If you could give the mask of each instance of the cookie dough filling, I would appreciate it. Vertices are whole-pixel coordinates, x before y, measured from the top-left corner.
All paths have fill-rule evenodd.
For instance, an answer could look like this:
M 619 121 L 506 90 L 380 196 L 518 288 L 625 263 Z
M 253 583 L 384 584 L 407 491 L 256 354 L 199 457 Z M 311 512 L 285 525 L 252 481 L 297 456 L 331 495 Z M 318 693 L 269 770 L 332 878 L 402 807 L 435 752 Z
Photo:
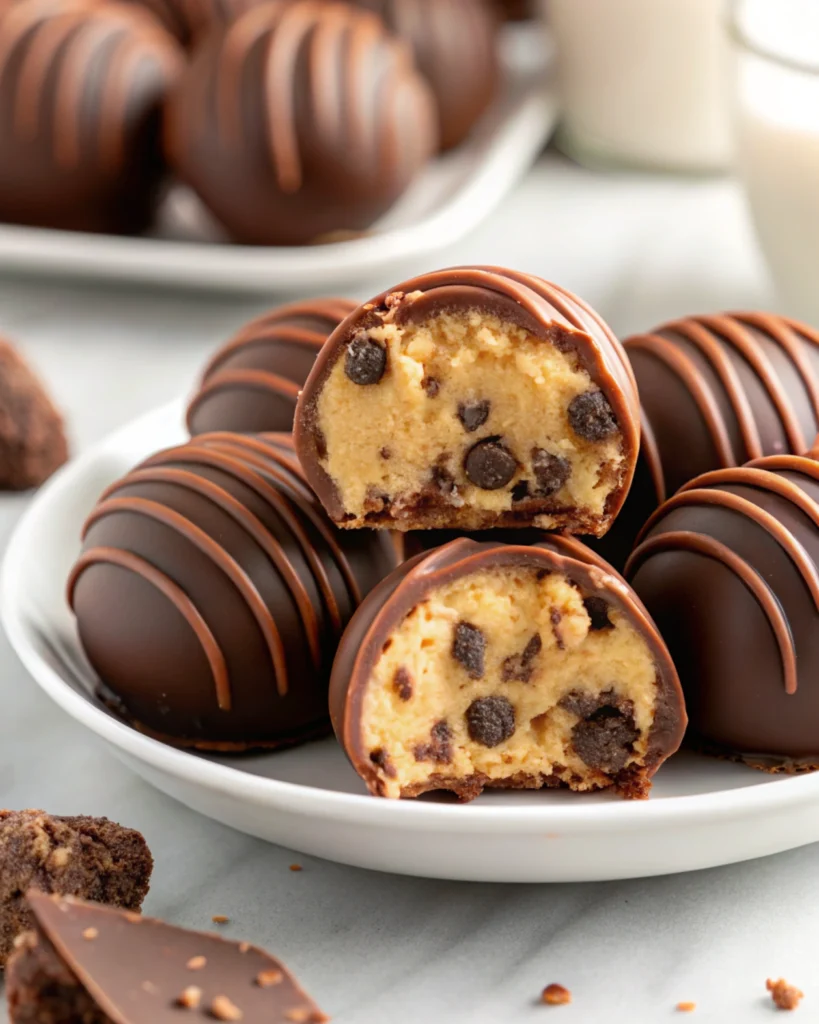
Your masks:
M 610 495 L 621 487 L 626 468 L 622 434 L 611 405 L 570 347 L 550 343 L 520 326 L 479 310 L 436 313 L 419 322 L 386 322 L 358 332 L 332 367 L 316 403 L 317 427 L 323 442 L 319 465 L 333 482 L 345 514 L 342 526 L 386 526 L 403 529 L 449 526 L 469 529 L 533 523 L 544 528 L 566 527 L 582 532 L 599 533 Z

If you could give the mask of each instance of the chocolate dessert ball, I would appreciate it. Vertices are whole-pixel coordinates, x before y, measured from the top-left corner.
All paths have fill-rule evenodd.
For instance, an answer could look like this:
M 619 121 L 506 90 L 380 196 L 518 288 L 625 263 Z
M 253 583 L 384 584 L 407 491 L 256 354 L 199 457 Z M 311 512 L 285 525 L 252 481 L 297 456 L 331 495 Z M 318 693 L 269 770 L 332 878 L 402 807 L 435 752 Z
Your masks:
M 690 482 L 652 515 L 628 564 L 626 574 L 657 623 L 678 668 L 690 715 L 692 732 L 707 747 L 768 770 L 796 771 L 819 768 L 819 695 L 815 687 L 819 659 L 819 463 L 808 457 L 781 455 L 754 460 L 743 467 L 715 470 Z
M 296 302 L 278 308 L 246 325 L 216 353 L 205 369 L 199 388 L 188 407 L 187 424 L 192 435 L 222 430 L 253 433 L 291 431 L 298 394 L 314 364 L 317 354 L 329 335 L 356 306 L 351 300 L 327 298 Z
M 234 750 L 296 743 L 327 730 L 327 687 L 332 658 L 341 632 L 361 599 L 399 561 L 390 536 L 376 533 L 339 534 L 329 522 L 303 479 L 288 435 L 247 436 L 214 433 L 154 456 L 106 490 L 85 525 L 83 553 L 72 571 L 68 591 L 83 646 L 102 683 L 101 697 L 137 727 L 167 740 L 204 749 Z
M 419 70 L 431 85 L 438 108 L 441 147 L 447 150 L 463 141 L 490 104 L 497 91 L 499 75 L 498 54 L 498 18 L 486 0 L 354 0 L 357 4 L 379 13 L 390 29 L 411 47 Z
M 310 0 L 279 0 L 250 10 L 224 31 L 208 36 L 170 97 L 166 136 L 168 156 L 181 178 L 193 188 L 236 241 L 250 244 L 301 245 L 338 232 L 360 232 L 370 227 L 397 200 L 429 158 L 436 144 L 434 103 L 428 86 L 415 70 L 408 49 L 388 33 L 377 16 L 341 3 Z
M 91 0 L 23 0 L 0 9 L 0 221 L 44 227 L 97 232 L 136 232 L 145 228 L 153 216 L 163 165 L 160 149 L 160 109 L 169 86 L 181 66 L 181 54 L 175 42 L 149 14 L 129 4 Z
M 624 343 L 637 380 L 643 410 L 641 451 L 632 489 L 614 526 L 595 548 L 617 568 L 624 566 L 637 534 L 651 513 L 668 497 L 693 478 L 712 469 L 740 465 L 749 460 L 778 453 L 804 453 L 819 429 L 819 332 L 792 319 L 755 311 L 684 318 L 664 325 L 647 334 L 630 337 Z
M 256 5 L 257 0 L 129 0 L 148 9 L 177 40 L 188 50 L 199 42 L 213 27 L 222 27 L 229 24 L 248 9 Z
M 380 585 L 361 606 L 344 635 L 333 670 L 330 699 L 334 728 L 350 759 L 372 793 L 389 797 L 412 797 L 431 790 L 451 790 L 465 800 L 477 796 L 484 787 L 519 788 L 565 787 L 580 791 L 614 787 L 623 797 L 646 797 L 654 771 L 679 746 L 686 720 L 677 676 L 660 636 L 632 590 L 579 540 L 545 535 L 530 546 L 460 539 L 405 563 Z
M 628 490 L 637 456 L 639 406 L 634 380 L 622 347 L 602 320 L 578 298 L 554 284 L 511 270 L 475 267 L 444 270 L 414 278 L 364 304 L 330 336 L 302 392 L 296 416 L 296 442 L 307 476 L 333 520 L 343 527 L 377 526 L 401 530 L 434 528 L 467 530 L 534 525 L 543 528 L 601 535 L 608 529 Z

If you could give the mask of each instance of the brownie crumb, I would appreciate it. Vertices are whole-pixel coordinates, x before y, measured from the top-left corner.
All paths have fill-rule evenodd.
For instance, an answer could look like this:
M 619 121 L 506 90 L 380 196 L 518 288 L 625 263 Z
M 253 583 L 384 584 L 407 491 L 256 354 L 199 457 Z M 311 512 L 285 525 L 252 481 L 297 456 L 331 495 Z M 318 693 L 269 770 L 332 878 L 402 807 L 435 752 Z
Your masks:
M 579 757 L 589 767 L 608 774 L 615 774 L 624 768 L 633 749 L 633 744 L 639 735 L 633 715 L 610 705 L 603 705 L 572 728 L 572 746 Z
M 259 973 L 255 979 L 255 984 L 260 987 L 265 988 L 272 987 L 281 983 L 284 977 L 281 971 L 273 969 L 269 969 Z
M 300 872 L 304 869 L 300 864 L 294 863 L 289 866 L 289 870 L 292 872 Z
M 465 668 L 471 679 L 482 679 L 485 671 L 485 654 L 487 643 L 486 637 L 482 630 L 473 624 L 462 621 L 457 624 L 455 629 L 451 656 Z
M 504 696 L 490 696 L 474 700 L 466 712 L 467 725 L 469 735 L 472 740 L 488 748 L 496 747 L 515 733 L 516 719 L 514 705 Z
M 435 378 L 431 376 L 423 377 L 422 386 L 428 398 L 436 398 L 440 390 L 440 382 Z
M 684 1001 L 677 1004 L 676 1009 L 679 1012 L 689 1013 L 694 1011 L 696 1008 L 696 1003 L 688 1001 Z
M 361 386 L 374 385 L 380 382 L 386 369 L 387 359 L 386 349 L 379 343 L 365 335 L 360 335 L 353 340 L 348 347 L 345 358 L 345 374 L 354 383 Z
M 181 1007 L 187 1009 L 198 1009 L 201 1003 L 202 993 L 201 987 L 193 986 L 188 986 L 177 998 L 176 1003 Z
M 491 407 L 489 400 L 480 400 L 478 401 L 472 401 L 459 404 L 457 415 L 465 431 L 469 433 L 473 432 L 485 423 L 489 416 Z
M 206 957 L 199 955 L 201 956 L 194 956 L 187 961 L 186 966 L 189 970 L 198 971 L 204 969 L 207 963 Z
M 570 424 L 574 432 L 583 439 L 594 442 L 603 440 L 618 431 L 617 422 L 607 398 L 598 388 L 575 395 L 569 406 L 568 415 Z
M 233 1022 L 242 1020 L 244 1015 L 242 1011 L 225 995 L 217 995 L 213 1000 L 210 1007 L 210 1011 L 213 1017 L 220 1021 Z
M 572 997 L 570 990 L 561 985 L 556 983 L 552 983 L 545 987 L 541 996 L 541 1000 L 544 1004 L 551 1005 L 565 1005 L 571 1003 Z
M 804 997 L 804 993 L 781 978 L 775 981 L 769 978 L 766 982 L 766 988 L 771 993 L 771 997 L 775 1005 L 782 1010 L 793 1010 L 798 1008 L 800 1002 Z
M 393 678 L 393 688 L 400 700 L 406 702 L 410 700 L 413 694 L 413 687 L 412 678 L 407 668 L 401 665 L 396 671 Z
M 228 916 L 220 914 L 212 915 L 212 922 L 218 924 L 227 924 L 230 920 Z
M 507 657 L 502 664 L 501 677 L 504 682 L 511 681 L 530 682 L 534 669 L 533 661 L 542 648 L 542 641 L 540 636 L 537 632 L 528 642 L 524 650 L 520 654 Z

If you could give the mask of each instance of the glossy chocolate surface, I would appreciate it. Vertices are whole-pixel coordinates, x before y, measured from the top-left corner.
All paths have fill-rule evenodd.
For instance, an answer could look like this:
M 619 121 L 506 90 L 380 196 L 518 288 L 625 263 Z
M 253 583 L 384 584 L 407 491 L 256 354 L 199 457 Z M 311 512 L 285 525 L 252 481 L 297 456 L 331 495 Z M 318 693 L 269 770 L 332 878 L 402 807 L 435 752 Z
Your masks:
M 342 534 L 330 524 L 302 476 L 288 435 L 245 436 L 213 433 L 155 455 L 106 490 L 85 525 L 83 553 L 70 576 L 69 595 L 84 648 L 103 684 L 103 696 L 138 727 L 181 744 L 227 750 L 294 743 L 327 730 L 327 684 L 335 646 L 360 599 L 399 561 L 392 538 L 374 533 Z
M 395 323 L 421 321 L 439 312 L 476 309 L 520 326 L 544 341 L 575 352 L 580 364 L 607 399 L 623 438 L 624 462 L 621 484 L 611 492 L 605 511 L 606 522 L 615 516 L 622 504 L 633 474 L 639 446 L 639 403 L 632 369 L 620 343 L 602 319 L 578 297 L 550 282 L 509 269 L 489 267 L 457 267 L 425 274 L 400 284 L 359 307 L 327 340 L 305 385 L 297 410 L 294 434 L 298 453 L 308 479 L 333 521 L 342 522 L 345 515 L 335 485 L 321 465 L 322 437 L 317 421 L 320 393 L 335 363 L 344 356 L 354 337 L 392 317 Z M 551 511 L 551 506 L 533 498 L 517 503 L 518 512 L 506 516 L 500 526 L 526 526 L 535 514 Z
M 627 566 L 628 578 L 652 614 L 674 657 L 686 696 L 693 733 L 708 744 L 748 760 L 791 769 L 819 766 L 819 693 L 815 686 L 819 660 L 819 464 L 813 458 L 785 455 L 757 459 L 742 467 L 717 470 L 692 480 L 651 517 Z
M 499 82 L 497 14 L 487 0 L 355 0 L 358 6 L 367 7 L 380 15 L 391 30 L 411 47 L 418 68 L 432 87 L 437 105 L 442 149 L 453 148 L 466 138 L 494 98 Z
M 97 232 L 136 232 L 145 228 L 153 216 L 164 166 L 160 150 L 160 110 L 169 86 L 182 66 L 181 53 L 176 44 L 151 15 L 129 4 L 91 0 L 33 0 L 0 7 L 0 221 L 44 227 Z
M 217 431 L 257 433 L 291 431 L 298 393 L 314 364 L 317 354 L 329 335 L 356 306 L 351 300 L 327 298 L 296 302 L 283 306 L 248 323 L 215 354 L 204 371 L 199 388 L 187 409 L 187 426 L 192 435 Z
M 39 932 L 51 945 L 58 956 L 99 1008 L 114 1024 L 175 1024 L 187 1018 L 240 1019 L 250 1024 L 291 1024 L 298 1021 L 309 1024 L 328 1020 L 282 963 L 258 947 L 176 927 L 158 920 L 121 912 L 70 898 L 60 899 L 32 891 L 27 896 Z M 231 1018 L 210 1010 L 221 996 L 242 1014 Z M 180 1005 L 180 999 L 192 986 L 198 990 L 197 1006 Z
M 225 30 L 212 33 L 198 49 L 169 100 L 165 146 L 176 172 L 194 189 L 236 242 L 264 245 L 300 245 L 367 230 L 397 200 L 433 153 L 437 142 L 434 102 L 429 87 L 416 71 L 408 48 L 390 35 L 375 14 L 328 0 L 277 0 L 252 8 Z
M 186 49 L 190 49 L 201 41 L 212 28 L 223 27 L 256 4 L 259 0 L 127 0 L 148 9 L 162 24 Z
M 595 542 L 596 550 L 621 569 L 644 522 L 659 505 L 695 476 L 722 467 L 736 466 L 766 455 L 806 452 L 819 428 L 819 331 L 791 319 L 763 313 L 743 312 L 691 317 L 668 323 L 645 335 L 630 337 L 624 344 L 638 382 L 643 412 L 643 437 L 634 484 L 616 524 L 602 541 Z
M 355 614 L 342 639 L 334 665 L 330 687 L 330 712 L 335 733 L 359 775 L 366 781 L 377 781 L 361 731 L 363 701 L 371 674 L 389 636 L 412 609 L 436 589 L 473 572 L 507 565 L 561 573 L 577 585 L 586 597 L 601 597 L 620 611 L 648 644 L 657 666 L 658 702 L 645 761 L 651 775 L 679 746 L 687 722 L 678 676 L 662 639 L 636 594 L 612 568 L 581 542 L 572 538 L 528 530 L 523 544 L 462 538 L 408 560 L 374 589 Z

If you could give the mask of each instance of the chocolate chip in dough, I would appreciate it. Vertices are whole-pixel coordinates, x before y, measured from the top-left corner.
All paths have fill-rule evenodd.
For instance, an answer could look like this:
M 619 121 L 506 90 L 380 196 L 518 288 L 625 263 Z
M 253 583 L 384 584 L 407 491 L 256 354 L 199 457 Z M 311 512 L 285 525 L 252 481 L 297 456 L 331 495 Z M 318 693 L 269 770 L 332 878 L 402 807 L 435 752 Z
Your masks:
M 413 683 L 412 678 L 408 670 L 405 666 L 400 666 L 396 671 L 393 678 L 393 688 L 400 700 L 405 702 L 410 700 L 413 694 Z
M 458 407 L 458 417 L 467 432 L 473 432 L 485 423 L 488 418 L 490 412 L 491 404 L 488 400 L 479 400 L 460 403 Z
M 440 384 L 439 380 L 431 376 L 423 377 L 422 386 L 428 398 L 436 398 L 440 390 Z
M 614 434 L 618 429 L 616 420 L 610 405 L 604 394 L 598 388 L 575 395 L 569 406 L 568 414 L 571 427 L 578 436 L 589 441 L 600 441 Z
M 377 384 L 383 376 L 386 368 L 387 358 L 386 348 L 364 334 L 355 338 L 347 348 L 345 360 L 345 374 L 355 384 L 364 386 Z
M 471 740 L 488 748 L 496 747 L 511 736 L 515 731 L 516 724 L 514 705 L 504 696 L 491 696 L 474 700 L 466 712 L 467 728 Z
M 469 623 L 463 621 L 458 623 L 455 629 L 452 648 L 452 655 L 466 670 L 471 679 L 481 679 L 485 671 L 486 636 L 479 628 Z
M 391 762 L 387 751 L 382 748 L 378 748 L 370 752 L 370 760 L 372 764 L 381 769 L 384 774 L 390 778 L 395 778 L 397 775 L 396 769 Z
M 584 606 L 591 620 L 590 627 L 590 631 L 599 631 L 614 627 L 608 616 L 609 604 L 605 600 L 599 597 L 589 597 L 584 599 Z
M 588 767 L 610 774 L 616 773 L 624 768 L 629 756 L 633 750 L 633 744 L 639 735 L 633 716 L 611 705 L 604 705 L 575 725 L 572 731 L 572 744 L 576 753 Z
M 432 761 L 436 763 L 450 763 L 453 757 L 452 742 L 452 732 L 451 728 L 446 720 L 441 720 L 432 727 L 430 734 L 430 743 L 415 745 L 413 752 L 416 761 Z
M 557 492 L 566 482 L 570 478 L 572 467 L 570 461 L 566 458 L 555 455 L 541 448 L 534 448 L 531 453 L 532 468 L 537 484 L 537 492 L 539 496 L 549 496 Z
M 530 493 L 529 486 L 529 481 L 524 479 L 517 482 L 512 489 L 511 493 L 512 501 L 515 502 L 519 502 L 524 500 L 529 497 Z
M 465 471 L 468 478 L 474 485 L 484 490 L 497 490 L 507 485 L 517 471 L 517 462 L 509 450 L 496 438 L 487 438 L 473 446 L 467 454 L 465 461 Z
M 456 483 L 453 475 L 445 466 L 437 465 L 431 469 L 431 476 L 432 482 L 438 491 L 443 494 L 453 494 L 456 489 Z
M 534 670 L 533 661 L 542 648 L 542 641 L 540 636 L 537 632 L 528 642 L 522 653 L 506 657 L 502 665 L 501 676 L 503 682 L 514 681 L 529 682 Z

